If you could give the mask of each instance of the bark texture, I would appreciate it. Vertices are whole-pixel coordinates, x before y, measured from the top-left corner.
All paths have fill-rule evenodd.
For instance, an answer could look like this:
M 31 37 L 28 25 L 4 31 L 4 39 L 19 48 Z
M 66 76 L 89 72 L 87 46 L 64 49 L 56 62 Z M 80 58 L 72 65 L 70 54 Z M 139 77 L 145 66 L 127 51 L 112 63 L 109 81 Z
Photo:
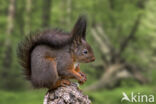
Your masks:
M 48 91 L 46 95 L 45 94 L 44 103 L 42 104 L 91 104 L 91 102 L 88 98 L 88 96 L 84 95 L 80 89 L 79 89 L 77 84 L 76 83 L 72 83 L 70 86 L 60 87 L 54 90 Z

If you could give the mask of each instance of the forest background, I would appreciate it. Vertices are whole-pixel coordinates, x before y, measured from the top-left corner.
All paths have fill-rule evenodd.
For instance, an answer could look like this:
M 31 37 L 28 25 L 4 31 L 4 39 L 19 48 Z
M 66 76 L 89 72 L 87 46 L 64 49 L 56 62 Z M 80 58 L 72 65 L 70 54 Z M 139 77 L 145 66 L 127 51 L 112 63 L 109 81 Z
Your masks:
M 68 32 L 71 30 L 79 15 L 84 14 L 88 17 L 87 39 L 95 52 L 96 60 L 94 63 L 86 64 L 81 64 L 81 70 L 87 73 L 88 79 L 86 83 L 81 88 L 87 94 L 94 104 L 121 104 L 122 92 L 126 92 L 130 96 L 131 92 L 145 94 L 152 94 L 156 96 L 156 75 L 156 12 L 156 0 L 0 0 L 0 95 L 1 93 L 0 102 L 2 104 L 42 104 L 44 95 L 45 95 L 46 91 L 45 89 L 39 90 L 34 90 L 31 86 L 29 82 L 27 82 L 22 74 L 22 69 L 18 62 L 16 52 L 18 44 L 24 37 L 30 33 L 48 28 L 60 28 Z M 127 101 L 123 103 L 129 104 Z

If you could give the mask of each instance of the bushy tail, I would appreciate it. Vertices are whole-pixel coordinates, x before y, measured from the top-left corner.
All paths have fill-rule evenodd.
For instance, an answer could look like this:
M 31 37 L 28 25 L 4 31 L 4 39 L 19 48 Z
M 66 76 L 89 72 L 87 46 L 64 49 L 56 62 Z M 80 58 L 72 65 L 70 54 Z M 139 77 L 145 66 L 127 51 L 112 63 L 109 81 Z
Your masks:
M 25 74 L 27 79 L 30 80 L 31 78 L 31 53 L 36 46 L 41 45 L 47 45 L 54 48 L 59 48 L 64 46 L 68 44 L 72 41 L 72 38 L 70 34 L 68 33 L 63 32 L 56 29 L 54 30 L 47 30 L 45 31 L 32 34 L 29 35 L 25 37 L 25 39 L 20 42 L 18 46 L 17 54 L 19 61 L 21 65 L 24 69 L 24 74 Z

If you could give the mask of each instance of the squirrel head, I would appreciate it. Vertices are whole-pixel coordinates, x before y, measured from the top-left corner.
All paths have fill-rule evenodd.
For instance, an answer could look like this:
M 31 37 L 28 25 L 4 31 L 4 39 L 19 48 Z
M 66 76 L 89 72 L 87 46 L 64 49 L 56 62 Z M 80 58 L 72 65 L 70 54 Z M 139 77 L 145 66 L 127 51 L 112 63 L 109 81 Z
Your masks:
M 72 52 L 74 59 L 76 62 L 80 62 L 81 64 L 81 62 L 86 63 L 91 62 L 95 60 L 94 54 L 91 47 L 90 46 L 87 42 L 86 39 L 86 30 L 87 24 L 86 17 L 84 16 L 80 16 L 75 25 L 71 33 L 73 37 L 72 48 Z

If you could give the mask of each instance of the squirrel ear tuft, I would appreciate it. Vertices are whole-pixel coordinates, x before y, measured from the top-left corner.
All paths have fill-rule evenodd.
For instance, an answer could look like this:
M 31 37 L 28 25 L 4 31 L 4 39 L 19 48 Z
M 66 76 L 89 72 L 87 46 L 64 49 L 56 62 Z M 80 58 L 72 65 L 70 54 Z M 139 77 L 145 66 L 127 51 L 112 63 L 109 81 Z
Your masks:
M 83 15 L 79 17 L 72 31 L 72 34 L 74 38 L 74 39 L 78 40 L 76 39 L 80 40 L 82 37 L 85 41 L 86 34 L 86 30 L 87 24 L 86 16 Z

